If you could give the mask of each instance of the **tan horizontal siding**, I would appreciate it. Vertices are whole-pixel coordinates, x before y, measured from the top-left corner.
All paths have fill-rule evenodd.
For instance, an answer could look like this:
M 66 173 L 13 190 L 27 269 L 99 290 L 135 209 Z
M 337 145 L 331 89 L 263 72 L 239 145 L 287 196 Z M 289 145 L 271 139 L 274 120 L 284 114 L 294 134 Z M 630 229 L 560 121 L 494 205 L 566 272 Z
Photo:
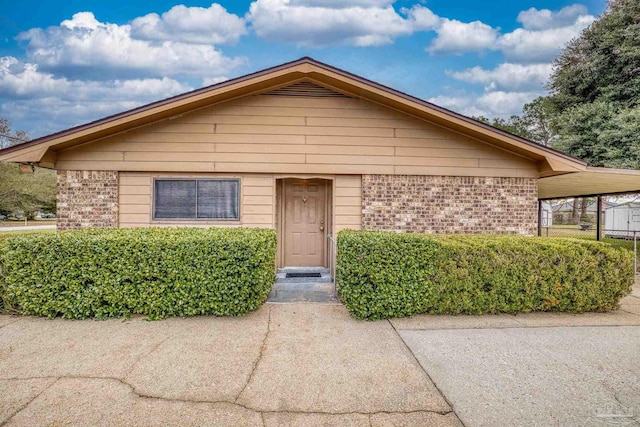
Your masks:
M 119 196 L 120 200 L 119 223 L 121 227 L 176 226 L 195 226 L 199 227 L 214 226 L 228 227 L 239 226 L 262 227 L 275 227 L 275 190 L 276 180 L 273 175 L 240 174 L 236 175 L 158 173 L 121 172 L 119 179 Z M 241 221 L 153 221 L 152 216 L 153 178 L 179 177 L 184 178 L 239 177 L 241 181 Z M 337 175 L 334 179 L 334 231 L 348 228 L 359 229 L 361 225 L 362 181 L 360 175 Z
M 275 153 L 282 154 L 291 153 L 314 154 L 338 154 L 361 155 L 394 155 L 394 147 L 366 146 L 321 145 L 300 144 L 300 145 L 287 144 L 277 145 L 260 143 L 259 140 L 252 144 L 216 144 L 216 153 Z
M 278 107 L 293 107 L 295 108 L 304 107 L 332 109 L 363 109 L 376 110 L 382 108 L 377 105 L 363 100 L 350 98 L 328 98 L 306 97 L 270 96 L 250 96 L 230 101 L 228 105 L 251 106 Z
M 126 185 L 121 187 L 120 192 L 121 195 L 149 195 L 150 193 L 150 189 L 149 185 Z
M 250 125 L 271 125 L 294 126 L 303 126 L 307 125 L 305 117 L 285 116 L 256 116 L 234 115 L 204 115 L 201 114 L 188 117 L 184 119 L 189 123 L 195 123 L 200 124 L 204 123 L 213 124 L 227 124 Z
M 311 126 L 341 127 L 370 128 L 419 128 L 421 124 L 416 121 L 418 120 L 400 119 L 376 118 L 349 118 L 339 117 L 319 118 L 309 117 L 307 121 L 306 125 Z
M 151 181 L 151 177 L 146 174 L 141 175 L 137 174 L 133 175 L 124 173 L 119 174 L 119 181 L 120 185 L 133 186 L 146 186 L 150 185 Z
M 335 182 L 336 188 L 355 188 L 362 189 L 362 179 L 360 175 L 339 175 L 335 177 Z
M 177 174 L 121 172 L 119 179 L 119 196 L 120 200 L 119 223 L 121 227 L 160 226 L 213 226 L 230 227 L 234 226 L 269 227 L 274 227 L 274 191 L 275 181 L 272 176 L 244 175 L 225 176 L 206 174 Z M 162 178 L 178 177 L 182 178 L 193 177 L 197 178 L 226 177 L 241 177 L 241 216 L 240 221 L 154 221 L 152 217 L 153 177 Z
M 230 125 L 222 124 L 217 126 L 217 130 L 221 133 L 240 134 L 304 135 L 322 135 L 345 136 L 368 136 L 377 137 L 381 136 L 390 137 L 394 136 L 394 128 L 388 128 L 352 127 L 335 127 L 313 126 L 288 126 L 266 125 Z
M 214 116 L 266 116 L 276 117 L 280 116 L 287 117 L 328 118 L 353 118 L 376 119 L 404 119 L 407 115 L 394 111 L 381 108 L 379 109 L 339 108 L 318 108 L 306 106 L 303 110 L 295 106 L 278 106 L 244 105 L 237 105 L 230 102 L 209 109 L 205 112 L 193 114 L 199 118 L 194 120 L 201 121 L 201 117 Z
M 351 197 L 355 196 L 356 197 L 361 196 L 361 188 L 353 187 L 343 187 L 339 185 L 340 184 L 339 182 L 336 186 L 336 197 Z
M 351 205 L 347 206 L 336 206 L 335 209 L 335 214 L 339 216 L 357 216 L 361 215 L 362 211 L 362 210 L 361 206 Z
M 148 222 L 151 208 L 149 204 L 121 204 L 119 210 L 120 214 L 147 214 L 147 222 Z M 121 189 L 123 188 L 121 185 Z
M 411 116 L 360 99 L 342 98 L 318 98 L 275 96 L 249 96 L 206 108 L 102 140 L 58 153 L 56 167 L 65 170 L 115 170 L 127 172 L 143 171 L 186 173 L 322 174 L 341 175 L 376 174 L 400 174 L 523 177 L 538 177 L 538 165 L 533 161 Z
M 536 170 L 524 169 L 502 169 L 470 167 L 466 168 L 462 167 L 410 166 L 396 166 L 395 173 L 401 175 L 423 175 L 446 176 L 478 176 L 501 177 L 524 177 L 535 178 L 539 175 Z
M 254 214 L 271 215 L 273 210 L 273 206 L 271 204 L 257 205 L 253 205 L 245 204 L 243 207 L 243 212 L 247 214 Z
M 346 165 L 326 164 L 290 164 L 256 163 L 216 163 L 215 168 L 215 172 L 239 172 L 278 173 L 301 174 L 351 174 L 355 173 L 378 174 L 394 174 L 394 166 L 362 165 L 356 168 L 351 164 Z
M 341 175 L 336 177 L 334 185 L 334 205 L 335 225 L 334 229 L 336 233 L 346 228 L 357 229 L 361 229 L 362 195 L 362 177 L 359 175 Z
M 335 199 L 335 206 L 355 206 L 360 204 L 361 206 L 361 196 L 348 196 L 344 197 L 336 196 Z

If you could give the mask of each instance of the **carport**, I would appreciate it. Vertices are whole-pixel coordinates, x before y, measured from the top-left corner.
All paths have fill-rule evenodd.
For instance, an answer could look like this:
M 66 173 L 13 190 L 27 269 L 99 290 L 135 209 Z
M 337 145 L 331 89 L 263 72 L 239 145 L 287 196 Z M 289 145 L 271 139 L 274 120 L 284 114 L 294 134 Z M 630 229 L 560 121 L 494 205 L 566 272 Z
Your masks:
M 538 182 L 538 235 L 542 236 L 543 225 L 542 221 L 543 213 L 543 202 L 558 199 L 573 198 L 575 204 L 575 198 L 596 198 L 596 240 L 602 240 L 603 232 L 603 197 L 610 196 L 621 196 L 629 194 L 640 193 L 640 170 L 618 169 L 592 167 L 586 166 L 586 170 L 540 178 Z M 634 252 L 637 256 L 637 238 L 640 238 L 640 232 L 633 231 Z

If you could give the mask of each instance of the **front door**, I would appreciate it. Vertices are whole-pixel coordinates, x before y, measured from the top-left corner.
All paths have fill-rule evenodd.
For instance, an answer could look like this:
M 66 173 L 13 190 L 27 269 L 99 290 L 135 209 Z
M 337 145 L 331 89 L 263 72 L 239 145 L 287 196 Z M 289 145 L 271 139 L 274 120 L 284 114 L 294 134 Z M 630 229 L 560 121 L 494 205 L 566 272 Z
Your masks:
M 325 246 L 327 193 L 325 180 L 313 179 L 308 180 L 298 179 L 289 179 L 285 181 L 284 202 L 285 209 L 284 216 L 284 266 L 325 266 Z

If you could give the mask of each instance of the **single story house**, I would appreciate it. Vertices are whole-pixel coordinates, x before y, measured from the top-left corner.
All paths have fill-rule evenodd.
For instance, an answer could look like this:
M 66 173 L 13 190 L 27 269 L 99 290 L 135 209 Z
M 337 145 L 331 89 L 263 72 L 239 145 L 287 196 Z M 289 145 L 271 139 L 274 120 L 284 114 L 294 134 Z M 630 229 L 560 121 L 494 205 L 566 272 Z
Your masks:
M 85 227 L 225 226 L 273 227 L 279 234 L 278 266 L 327 266 L 330 247 L 327 237 L 345 228 L 435 233 L 505 233 L 529 235 L 537 234 L 539 179 L 590 171 L 585 162 L 310 58 L 304 58 L 167 99 L 2 150 L 0 160 L 57 169 L 58 229 L 63 230 Z

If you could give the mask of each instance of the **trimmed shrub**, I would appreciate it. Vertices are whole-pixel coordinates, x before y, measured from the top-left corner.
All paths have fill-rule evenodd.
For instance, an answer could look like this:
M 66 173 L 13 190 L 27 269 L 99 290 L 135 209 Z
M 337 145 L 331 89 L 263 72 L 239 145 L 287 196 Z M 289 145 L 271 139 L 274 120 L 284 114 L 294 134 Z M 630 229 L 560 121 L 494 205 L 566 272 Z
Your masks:
M 338 292 L 350 312 L 359 319 L 375 319 L 410 316 L 420 313 L 449 314 L 515 313 L 538 311 L 559 311 L 566 312 L 609 311 L 616 308 L 620 299 L 630 291 L 634 278 L 632 252 L 600 242 L 560 238 L 544 238 L 511 236 L 463 235 L 444 236 L 344 230 L 338 236 L 337 269 Z
M 264 302 L 275 279 L 276 234 L 274 230 L 242 228 L 150 228 L 146 229 L 100 229 L 68 231 L 55 235 L 32 235 L 7 239 L 0 247 L 0 292 L 6 308 L 32 315 L 80 319 L 89 317 L 104 318 L 145 314 L 152 320 L 171 316 L 212 315 L 240 315 L 259 308 Z

